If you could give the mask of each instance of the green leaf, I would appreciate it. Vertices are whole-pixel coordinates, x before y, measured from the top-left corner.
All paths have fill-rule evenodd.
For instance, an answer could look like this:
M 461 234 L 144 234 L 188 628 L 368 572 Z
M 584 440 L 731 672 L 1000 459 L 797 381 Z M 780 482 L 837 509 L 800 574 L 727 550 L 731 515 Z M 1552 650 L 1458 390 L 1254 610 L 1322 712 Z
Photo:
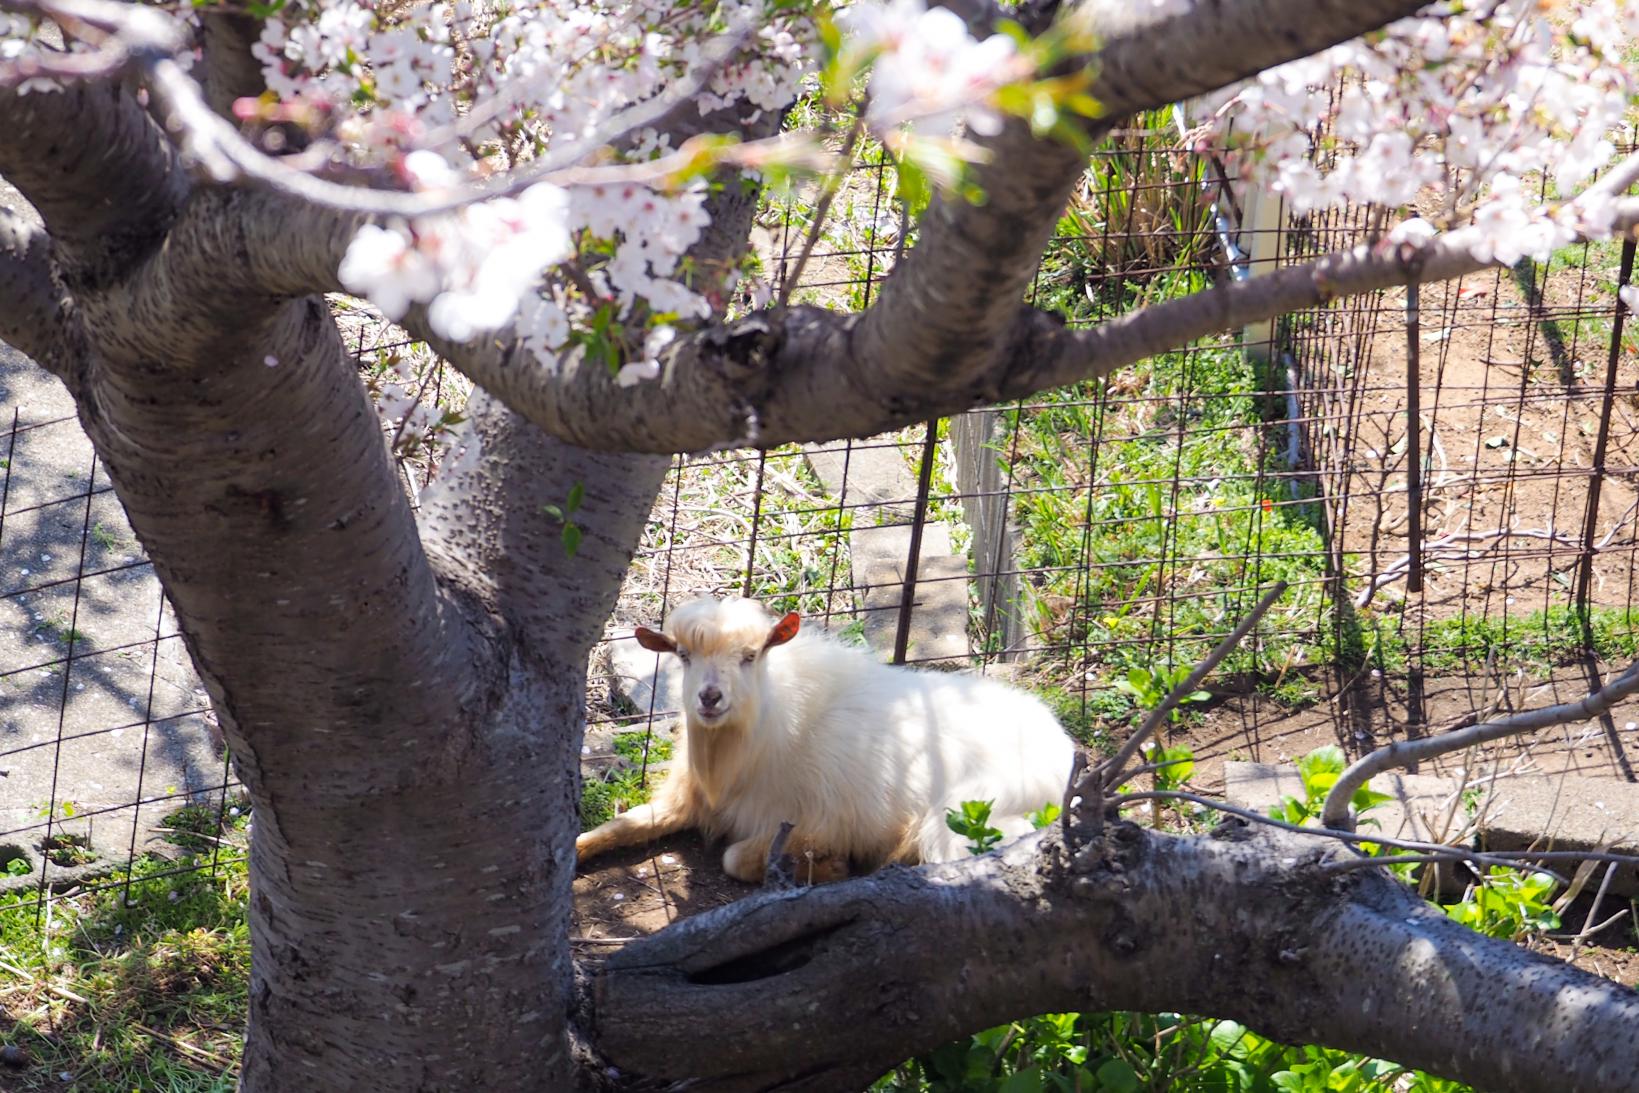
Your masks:
M 1078 92 L 1070 95 L 1065 98 L 1063 105 L 1075 113 L 1091 119 L 1096 119 L 1102 116 L 1104 111 L 1103 106 L 1094 97 L 1082 92 Z
M 1061 807 L 1053 803 L 1047 803 L 1040 809 L 1029 814 L 1027 818 L 1035 829 L 1039 830 L 1051 824 L 1061 816 Z
M 897 194 L 908 215 L 913 218 L 920 216 L 929 205 L 933 192 L 932 187 L 926 175 L 918 165 L 910 160 L 902 157 L 895 160 L 895 166 L 897 177 Z
M 1120 1059 L 1110 1059 L 1100 1066 L 1095 1074 L 1100 1089 L 1115 1093 L 1137 1093 L 1140 1087 L 1138 1075 L 1128 1063 Z
M 573 513 L 579 509 L 584 499 L 585 493 L 584 483 L 577 481 L 571 488 L 567 499 L 566 512 Z
M 1043 1085 L 1041 1073 L 1036 1067 L 1030 1067 L 1015 1072 L 996 1086 L 997 1093 L 1042 1093 Z
M 561 522 L 565 519 L 565 515 L 562 509 L 558 506 L 554 504 L 544 504 L 541 510 L 557 521 Z
M 1342 749 L 1335 745 L 1327 745 L 1316 749 L 1299 759 L 1297 766 L 1307 785 L 1311 777 L 1324 772 L 1339 774 L 1345 769 L 1346 760 Z
M 562 542 L 567 556 L 573 558 L 577 552 L 582 540 L 582 532 L 579 526 L 570 522 L 564 525 L 561 536 Z
M 1379 804 L 1392 800 L 1392 795 L 1370 790 L 1369 785 L 1362 787 L 1351 796 L 1351 803 L 1357 812 L 1362 812 Z

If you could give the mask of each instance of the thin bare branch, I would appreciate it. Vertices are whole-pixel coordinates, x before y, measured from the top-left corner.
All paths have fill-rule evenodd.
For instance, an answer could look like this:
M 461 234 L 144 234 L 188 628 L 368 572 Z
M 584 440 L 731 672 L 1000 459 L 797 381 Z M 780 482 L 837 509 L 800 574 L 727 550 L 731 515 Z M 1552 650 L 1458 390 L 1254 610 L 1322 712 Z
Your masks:
M 776 326 L 765 313 L 681 338 L 663 353 L 661 378 L 630 388 L 617 387 L 607 369 L 580 363 L 549 370 L 537 364 L 507 331 L 466 345 L 441 344 L 441 350 L 457 367 L 545 430 L 586 448 L 688 453 L 751 443 L 765 445 L 866 436 L 966 410 L 985 401 L 1024 397 L 1048 389 L 1097 377 L 1206 336 L 1349 296 L 1402 284 L 1416 275 L 1425 283 L 1469 274 L 1495 265 L 1472 255 L 1480 234 L 1463 229 L 1426 246 L 1419 257 L 1394 248 L 1363 246 L 1151 307 L 1086 330 L 1067 330 L 1057 318 L 1027 306 L 1016 307 L 1006 349 L 978 385 L 939 369 L 930 346 L 911 346 L 898 358 L 869 357 L 853 334 L 860 318 L 794 306 Z M 1618 201 L 1616 229 L 1626 233 L 1639 223 L 1639 197 Z M 888 314 L 886 297 L 871 309 Z
M 1194 692 L 1212 671 L 1232 652 L 1287 589 L 1287 581 L 1276 581 L 1244 618 L 1199 662 L 1182 683 L 1173 688 L 1162 702 L 1153 709 L 1139 728 L 1112 757 L 1096 767 L 1089 778 L 1096 784 L 1081 787 L 1084 797 L 1091 789 L 1095 814 L 1101 813 L 1102 787 L 1117 784 L 1125 777 L 1125 766 L 1186 696 Z
M 69 83 L 112 79 L 125 71 L 131 62 L 130 54 L 117 38 L 112 38 L 107 46 L 92 51 L 78 52 L 47 50 L 23 55 L 0 66 L 0 88 L 18 88 L 32 80 L 43 78 Z
M 1363 844 L 1392 847 L 1408 851 L 1408 855 L 1331 859 L 1321 866 L 1326 871 L 1345 871 L 1405 861 L 1455 863 L 1513 867 L 1529 862 L 1576 861 L 1598 861 L 1639 866 L 1639 855 L 1592 850 L 1483 852 L 1462 847 L 1401 838 L 1295 825 L 1270 816 L 1195 793 L 1157 790 L 1128 793 L 1112 799 L 1117 808 L 1145 801 L 1185 801 L 1255 823 L 1295 833 L 1325 837 L 1356 846 Z M 1550 869 L 1542 869 L 1564 885 L 1568 879 Z
M 1345 831 L 1354 830 L 1349 801 L 1376 774 L 1488 742 L 1561 724 L 1580 722 L 1606 713 L 1617 703 L 1639 691 L 1639 660 L 1609 683 L 1582 700 L 1526 711 L 1441 735 L 1396 742 L 1369 753 L 1346 768 L 1328 794 L 1322 810 L 1322 823 L 1327 828 Z
M 1344 859 L 1326 863 L 1321 868 L 1326 872 L 1345 872 L 1363 868 L 1396 864 L 1464 863 L 1511 868 L 1530 867 L 1531 863 L 1558 862 L 1607 862 L 1613 867 L 1620 865 L 1639 866 L 1639 855 L 1589 850 L 1480 852 L 1452 845 L 1439 852 Z M 1561 885 L 1569 883 L 1566 877 L 1550 869 L 1537 870 L 1552 875 Z

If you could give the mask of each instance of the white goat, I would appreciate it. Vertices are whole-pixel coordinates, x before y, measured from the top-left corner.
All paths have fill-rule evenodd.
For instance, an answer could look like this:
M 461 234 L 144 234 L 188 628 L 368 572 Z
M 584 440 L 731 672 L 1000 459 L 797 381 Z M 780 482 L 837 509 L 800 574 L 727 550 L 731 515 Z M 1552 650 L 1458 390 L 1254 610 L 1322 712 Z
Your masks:
M 966 856 L 966 841 L 946 826 L 945 811 L 971 799 L 993 801 L 991 824 L 1010 838 L 1032 829 L 1025 815 L 1061 798 L 1072 765 L 1073 745 L 1042 701 L 993 679 L 886 666 L 824 634 L 799 633 L 796 612 L 774 622 L 753 600 L 708 598 L 687 603 L 673 613 L 665 634 L 638 627 L 635 637 L 645 649 L 677 655 L 684 666 L 685 728 L 670 772 L 651 800 L 578 837 L 579 860 L 695 826 L 730 841 L 722 863 L 728 875 L 754 884 L 762 879 L 769 847 L 783 820 L 794 824 L 786 845 L 804 879 L 829 880 L 848 875 L 850 862 L 866 870 L 888 862 L 945 861 Z

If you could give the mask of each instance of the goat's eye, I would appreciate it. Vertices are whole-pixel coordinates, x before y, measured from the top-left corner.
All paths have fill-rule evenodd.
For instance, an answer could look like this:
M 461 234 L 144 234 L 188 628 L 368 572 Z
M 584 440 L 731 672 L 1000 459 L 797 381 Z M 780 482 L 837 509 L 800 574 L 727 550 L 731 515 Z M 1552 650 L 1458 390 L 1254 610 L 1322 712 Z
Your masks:
M 757 653 L 754 651 L 743 653 L 742 660 L 742 664 L 748 666 L 754 663 L 757 658 Z
M 687 650 L 680 647 L 674 650 L 675 654 L 682 663 L 687 664 L 690 659 L 690 655 Z

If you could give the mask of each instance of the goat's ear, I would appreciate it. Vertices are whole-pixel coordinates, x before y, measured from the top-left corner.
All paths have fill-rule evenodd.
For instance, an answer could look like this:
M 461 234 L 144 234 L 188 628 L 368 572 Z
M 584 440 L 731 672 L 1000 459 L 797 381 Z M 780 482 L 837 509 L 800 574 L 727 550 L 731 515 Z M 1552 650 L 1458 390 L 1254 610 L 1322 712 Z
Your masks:
M 674 641 L 663 634 L 638 625 L 634 632 L 637 641 L 643 648 L 658 653 L 672 653 L 676 651 L 676 645 Z
M 764 644 L 764 650 L 787 643 L 797 635 L 800 627 L 800 617 L 797 612 L 790 612 L 778 621 L 771 630 Z

